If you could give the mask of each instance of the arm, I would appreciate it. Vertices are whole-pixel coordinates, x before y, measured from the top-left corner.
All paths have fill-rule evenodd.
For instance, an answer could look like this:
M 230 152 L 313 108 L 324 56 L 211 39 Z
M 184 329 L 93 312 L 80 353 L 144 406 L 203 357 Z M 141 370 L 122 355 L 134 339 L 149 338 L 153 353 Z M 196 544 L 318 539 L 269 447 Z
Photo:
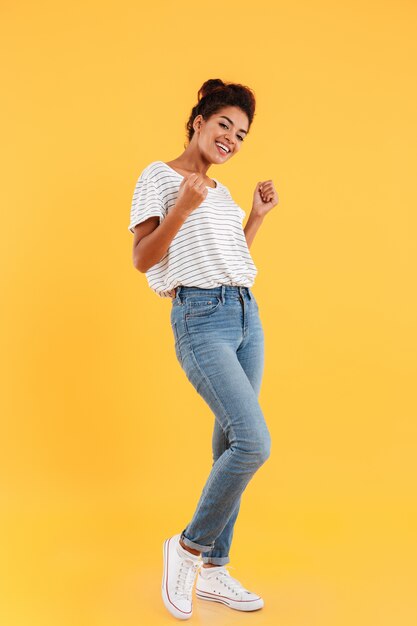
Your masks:
M 251 212 L 248 220 L 245 226 L 244 231 L 248 247 L 249 248 L 253 241 L 258 230 L 262 224 L 266 215 L 278 202 L 278 196 L 271 179 L 266 181 L 257 183 L 253 196 L 253 202 Z
M 252 210 L 250 214 L 249 218 L 245 226 L 244 231 L 247 243 L 249 249 L 253 241 L 258 230 L 263 222 L 264 216 L 258 215 Z
M 208 193 L 201 174 L 194 173 L 187 177 L 184 177 L 180 185 L 176 202 L 159 225 L 159 216 L 151 216 L 134 227 L 133 258 L 133 264 L 138 271 L 145 273 L 162 259 L 167 252 L 172 240 L 188 217 L 201 203 Z
M 161 260 L 166 253 L 173 239 L 181 227 L 188 216 L 188 212 L 184 210 L 172 210 L 166 216 L 162 223 L 159 225 L 159 218 L 154 216 L 137 225 L 134 229 L 135 230 L 133 246 L 133 264 L 138 271 L 144 273 Z

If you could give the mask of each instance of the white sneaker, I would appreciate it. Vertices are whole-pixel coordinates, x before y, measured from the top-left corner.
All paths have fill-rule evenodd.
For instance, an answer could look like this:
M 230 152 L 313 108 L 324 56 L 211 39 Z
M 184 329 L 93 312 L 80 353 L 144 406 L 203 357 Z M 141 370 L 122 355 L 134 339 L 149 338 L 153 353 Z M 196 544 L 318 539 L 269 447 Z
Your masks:
M 201 567 L 197 577 L 196 588 L 196 595 L 198 598 L 211 601 L 220 602 L 234 609 L 242 611 L 251 611 L 259 609 L 264 606 L 264 600 L 258 595 L 249 591 L 241 585 L 239 581 L 232 577 L 227 570 L 225 565 L 213 567 L 207 568 Z
M 165 540 L 163 546 L 163 562 L 162 595 L 163 601 L 165 606 L 171 614 L 180 619 L 189 619 L 192 615 L 192 591 L 198 569 L 202 563 L 201 554 L 195 555 L 189 552 L 182 547 L 179 542 L 181 534 L 177 534 Z

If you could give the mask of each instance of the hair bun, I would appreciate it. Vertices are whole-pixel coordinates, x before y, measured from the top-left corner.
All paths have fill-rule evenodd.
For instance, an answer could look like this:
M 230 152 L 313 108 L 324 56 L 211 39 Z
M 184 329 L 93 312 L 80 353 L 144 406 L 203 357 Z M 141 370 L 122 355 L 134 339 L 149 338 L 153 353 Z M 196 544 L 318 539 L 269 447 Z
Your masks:
M 198 101 L 200 101 L 205 97 L 214 92 L 226 86 L 224 82 L 220 79 L 210 79 L 203 83 L 203 84 L 199 90 L 198 95 Z

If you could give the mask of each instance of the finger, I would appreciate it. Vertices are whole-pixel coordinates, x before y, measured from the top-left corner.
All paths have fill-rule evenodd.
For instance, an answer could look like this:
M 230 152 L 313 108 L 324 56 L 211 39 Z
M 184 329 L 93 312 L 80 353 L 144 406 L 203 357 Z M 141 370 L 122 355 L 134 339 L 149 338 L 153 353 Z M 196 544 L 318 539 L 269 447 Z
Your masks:
M 200 174 L 196 173 L 191 173 L 188 179 L 191 187 L 200 187 L 203 181 L 203 180 Z
M 262 198 L 268 200 L 266 201 L 270 201 L 274 196 L 275 191 L 274 191 L 272 187 L 269 186 L 267 187 L 261 191 L 261 194 Z

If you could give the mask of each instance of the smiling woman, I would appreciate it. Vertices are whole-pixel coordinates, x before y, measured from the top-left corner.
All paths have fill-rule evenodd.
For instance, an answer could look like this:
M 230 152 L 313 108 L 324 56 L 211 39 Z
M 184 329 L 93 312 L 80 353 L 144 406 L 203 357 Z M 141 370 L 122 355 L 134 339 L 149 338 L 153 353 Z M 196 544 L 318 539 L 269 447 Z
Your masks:
M 251 478 L 269 457 L 271 438 L 259 401 L 264 362 L 264 335 L 257 302 L 251 290 L 257 272 L 242 223 L 245 211 L 235 203 L 228 188 L 218 180 L 206 175 L 210 165 L 222 165 L 238 153 L 248 133 L 254 116 L 255 96 L 248 87 L 212 79 L 203 84 L 186 126 L 188 143 L 183 153 L 171 161 L 156 160 L 146 166 L 137 180 L 131 208 L 130 231 L 134 233 L 133 256 L 135 267 L 146 274 L 149 285 L 159 296 L 172 296 L 171 324 L 176 356 L 189 381 L 211 409 L 214 415 L 213 450 L 213 465 L 192 519 L 186 527 L 163 543 L 162 599 L 167 610 L 177 618 L 188 619 L 192 614 L 192 590 L 200 560 L 204 562 L 197 580 L 198 597 L 205 600 L 221 602 L 237 610 L 249 611 L 262 608 L 263 598 L 247 590 L 238 580 L 231 577 L 225 566 L 230 560 L 229 553 L 242 494 Z M 249 223 L 251 240 L 262 221 L 263 183 L 257 183 Z

